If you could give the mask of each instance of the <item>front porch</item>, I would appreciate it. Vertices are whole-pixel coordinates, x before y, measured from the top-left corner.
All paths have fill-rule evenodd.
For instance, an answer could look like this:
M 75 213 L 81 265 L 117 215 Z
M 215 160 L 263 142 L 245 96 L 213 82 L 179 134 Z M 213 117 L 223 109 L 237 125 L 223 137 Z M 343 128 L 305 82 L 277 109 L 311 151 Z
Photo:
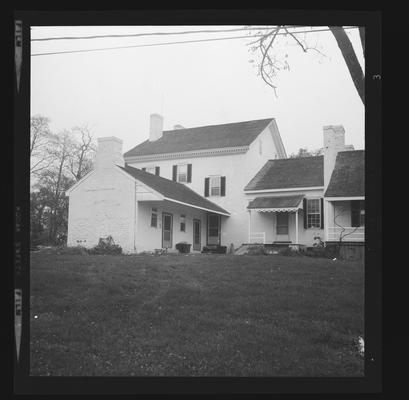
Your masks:
M 365 204 L 364 197 L 350 197 L 346 198 L 325 198 L 325 206 L 326 210 L 325 214 L 326 222 L 326 228 L 325 232 L 326 242 L 365 242 Z
M 324 241 L 324 233 L 322 223 L 322 199 L 316 197 L 306 198 L 304 194 L 298 194 L 289 196 L 279 196 L 259 197 L 250 201 L 248 207 L 249 222 L 248 229 L 248 244 L 263 244 L 270 248 L 290 247 L 297 250 L 301 250 L 320 241 Z M 307 209 L 312 212 L 309 214 L 308 221 L 306 215 Z

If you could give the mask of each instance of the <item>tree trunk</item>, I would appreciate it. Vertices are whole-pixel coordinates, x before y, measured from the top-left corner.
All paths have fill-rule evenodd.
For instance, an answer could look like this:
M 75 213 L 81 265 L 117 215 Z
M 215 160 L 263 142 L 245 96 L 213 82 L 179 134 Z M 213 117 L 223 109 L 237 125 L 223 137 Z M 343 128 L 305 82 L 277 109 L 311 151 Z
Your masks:
M 334 36 L 340 49 L 349 71 L 352 79 L 360 97 L 365 106 L 365 77 L 354 50 L 352 44 L 349 39 L 343 28 L 341 27 L 330 26 L 329 28 Z M 362 41 L 362 35 L 361 38 Z
M 359 27 L 359 31 L 361 42 L 363 52 L 364 58 L 365 56 L 365 28 L 363 27 Z

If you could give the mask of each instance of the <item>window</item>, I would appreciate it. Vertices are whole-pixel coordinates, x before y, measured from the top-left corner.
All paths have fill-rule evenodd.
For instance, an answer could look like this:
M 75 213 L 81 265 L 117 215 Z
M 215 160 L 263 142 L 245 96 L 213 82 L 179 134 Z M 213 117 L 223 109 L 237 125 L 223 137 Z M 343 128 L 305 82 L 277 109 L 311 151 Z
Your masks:
M 185 165 L 178 165 L 177 172 L 177 181 L 180 182 L 184 183 L 187 182 L 187 164 L 183 164 Z
M 151 213 L 151 222 L 150 226 L 155 228 L 157 227 L 158 217 L 157 208 L 152 208 Z
M 321 228 L 321 208 L 320 210 L 321 204 L 320 199 L 316 198 L 318 199 L 307 199 L 307 228 Z
M 221 181 L 220 176 L 211 176 L 210 179 L 210 195 L 213 196 L 220 196 L 221 190 Z
M 365 225 L 365 201 L 351 201 L 351 226 L 354 227 L 360 227 L 360 226 L 364 227 Z
M 183 214 L 181 214 L 180 217 L 180 231 L 185 232 L 186 230 L 186 216 Z
M 155 174 L 155 167 L 153 166 L 149 166 L 148 168 L 147 166 L 145 171 L 152 174 Z

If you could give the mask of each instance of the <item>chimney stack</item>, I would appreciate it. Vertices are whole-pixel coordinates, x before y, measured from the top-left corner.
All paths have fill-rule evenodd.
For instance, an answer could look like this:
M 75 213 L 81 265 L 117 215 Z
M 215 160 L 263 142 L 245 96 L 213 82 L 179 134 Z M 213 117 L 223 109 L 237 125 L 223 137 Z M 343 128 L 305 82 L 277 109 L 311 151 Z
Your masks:
M 163 117 L 159 114 L 154 113 L 150 115 L 150 124 L 149 141 L 153 142 L 161 138 L 163 134 Z
M 124 159 L 122 153 L 122 145 L 123 143 L 121 139 L 111 136 L 113 137 L 102 137 L 97 139 L 98 143 L 97 151 L 94 163 L 94 168 L 97 169 L 112 168 L 113 165 L 117 165 L 124 166 Z
M 328 186 L 335 164 L 336 157 L 338 152 L 345 150 L 345 131 L 342 125 L 331 125 L 323 127 L 324 141 L 324 152 L 323 150 L 324 158 L 324 192 Z

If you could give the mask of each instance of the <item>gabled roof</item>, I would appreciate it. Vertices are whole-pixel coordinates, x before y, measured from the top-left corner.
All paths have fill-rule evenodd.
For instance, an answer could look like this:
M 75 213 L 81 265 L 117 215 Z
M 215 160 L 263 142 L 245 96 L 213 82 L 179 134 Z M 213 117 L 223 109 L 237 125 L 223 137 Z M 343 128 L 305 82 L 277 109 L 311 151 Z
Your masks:
M 316 156 L 312 157 L 307 157 L 293 158 L 269 160 L 246 186 L 244 190 L 248 191 L 253 190 L 285 189 L 290 188 L 319 187 L 324 185 L 323 163 L 323 156 Z
M 164 131 L 161 138 L 153 142 L 147 140 L 125 153 L 123 157 L 143 156 L 148 155 L 170 153 L 176 153 L 189 151 L 222 148 L 247 146 L 251 144 L 256 137 L 266 128 L 273 118 L 264 119 L 224 124 Z
M 325 193 L 325 197 L 356 197 L 365 196 L 365 174 L 364 170 L 365 166 L 365 150 L 356 150 L 354 151 L 347 151 L 339 152 L 336 159 L 334 169 L 332 173 L 331 178 Z
M 262 197 L 258 197 L 253 200 L 249 202 L 248 209 L 291 209 L 295 208 L 295 209 L 299 207 L 304 195 L 295 195 L 291 196 L 280 196 Z
M 162 195 L 169 201 L 174 201 L 186 204 L 196 208 L 205 209 L 209 211 L 226 215 L 230 215 L 227 211 L 212 202 L 201 196 L 186 186 L 182 184 L 141 170 L 133 167 L 127 166 L 123 167 L 117 166 L 127 173 Z

